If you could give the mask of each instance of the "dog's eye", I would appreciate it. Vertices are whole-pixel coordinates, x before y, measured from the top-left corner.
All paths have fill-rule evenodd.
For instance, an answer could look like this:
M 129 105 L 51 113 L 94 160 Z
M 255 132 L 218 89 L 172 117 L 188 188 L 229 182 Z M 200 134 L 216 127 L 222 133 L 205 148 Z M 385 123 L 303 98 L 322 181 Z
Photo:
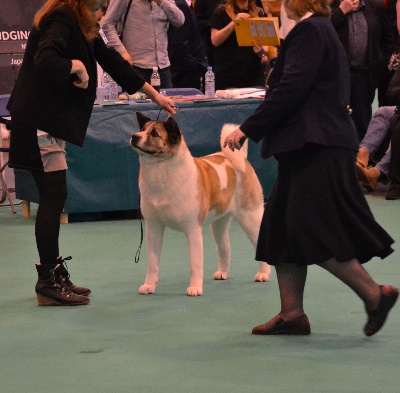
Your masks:
M 152 137 L 160 137 L 158 133 L 155 129 L 153 129 L 150 134 Z

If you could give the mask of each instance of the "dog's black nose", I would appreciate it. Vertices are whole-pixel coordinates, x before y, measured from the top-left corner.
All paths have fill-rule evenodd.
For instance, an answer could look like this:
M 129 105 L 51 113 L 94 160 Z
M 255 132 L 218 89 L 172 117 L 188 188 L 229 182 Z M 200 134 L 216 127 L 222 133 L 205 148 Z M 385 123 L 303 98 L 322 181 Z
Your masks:
M 140 136 L 136 135 L 138 134 L 133 134 L 131 138 L 130 144 L 133 146 L 136 146 L 139 140 L 140 140 Z

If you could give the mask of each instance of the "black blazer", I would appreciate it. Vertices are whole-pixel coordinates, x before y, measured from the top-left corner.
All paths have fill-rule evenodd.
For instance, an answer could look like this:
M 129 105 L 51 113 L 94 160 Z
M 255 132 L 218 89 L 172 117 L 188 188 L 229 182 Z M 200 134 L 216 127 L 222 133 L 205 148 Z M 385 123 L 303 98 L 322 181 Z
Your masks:
M 172 79 L 176 75 L 187 72 L 193 71 L 196 75 L 200 72 L 202 74 L 206 72 L 208 64 L 207 57 L 207 47 L 197 19 L 192 10 L 188 5 L 185 0 L 175 0 L 175 4 L 183 13 L 185 17 L 185 22 L 181 27 L 177 27 L 170 25 L 168 31 L 168 50 L 171 66 L 170 65 Z
M 49 13 L 43 20 L 39 30 L 33 28 L 29 36 L 22 66 L 7 107 L 12 117 L 24 124 L 44 131 L 54 136 L 76 145 L 82 146 L 84 141 L 95 98 L 97 82 L 97 72 L 96 59 L 104 70 L 110 74 L 118 84 L 122 86 L 129 93 L 134 93 L 144 84 L 144 80 L 137 75 L 129 64 L 114 49 L 109 49 L 100 37 L 89 43 L 83 35 L 73 12 L 67 7 L 60 7 Z M 70 74 L 72 59 L 79 59 L 85 66 L 89 76 L 89 85 L 87 89 L 76 88 L 73 84 L 74 75 Z
M 392 26 L 386 12 L 384 4 L 381 0 L 363 0 L 365 5 L 365 15 L 368 27 L 367 55 L 369 78 L 371 84 L 371 88 L 374 89 L 378 86 L 380 79 L 387 74 L 387 67 L 390 57 L 393 52 L 394 48 L 395 39 Z M 349 31 L 348 14 L 345 15 L 339 7 L 341 0 L 333 0 L 331 5 L 332 11 L 331 21 L 336 30 L 348 56 L 349 56 Z
M 358 151 L 358 141 L 356 131 L 347 108 L 350 98 L 350 80 L 348 63 L 345 52 L 329 19 L 318 15 L 313 15 L 297 24 L 287 36 L 281 48 L 273 70 L 269 79 L 269 90 L 264 101 L 248 119 L 240 127 L 243 132 L 256 142 L 262 141 L 262 157 L 267 157 L 300 149 L 309 143 L 348 148 Z

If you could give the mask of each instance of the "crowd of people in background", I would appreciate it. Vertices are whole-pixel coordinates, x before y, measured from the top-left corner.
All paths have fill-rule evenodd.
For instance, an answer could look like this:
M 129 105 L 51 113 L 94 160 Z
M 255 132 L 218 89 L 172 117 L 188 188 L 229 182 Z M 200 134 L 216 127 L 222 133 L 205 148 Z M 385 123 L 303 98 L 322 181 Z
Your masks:
M 204 90 L 204 75 L 208 66 L 212 66 L 216 77 L 216 89 L 251 87 L 264 87 L 271 62 L 281 47 L 262 47 L 256 41 L 253 47 L 238 47 L 233 21 L 257 17 L 277 17 L 279 21 L 281 46 L 295 24 L 293 20 L 288 18 L 281 0 L 160 0 L 148 1 L 126 0 L 108 0 L 103 3 L 108 9 L 103 20 L 102 27 L 109 44 L 117 50 L 146 81 L 150 82 L 152 67 L 157 66 L 161 75 L 161 88 L 192 88 Z M 398 128 L 396 106 L 399 102 L 397 95 L 393 91 L 396 87 L 390 84 L 400 61 L 400 0 L 331 0 L 331 21 L 347 54 L 350 68 L 351 97 L 349 103 L 359 139 L 361 152 L 366 151 L 365 140 L 374 140 L 374 147 L 369 153 L 368 160 L 357 160 L 356 167 L 360 182 L 368 193 L 373 191 L 379 183 L 390 184 L 386 200 L 400 199 L 400 185 L 398 164 L 400 153 L 397 147 L 398 141 L 393 139 L 399 138 L 393 130 Z M 377 119 L 382 119 L 382 114 L 392 113 L 393 117 L 386 122 L 387 129 L 383 130 L 376 126 Z M 383 108 L 372 118 L 374 102 Z M 388 93 L 389 85 L 392 93 Z

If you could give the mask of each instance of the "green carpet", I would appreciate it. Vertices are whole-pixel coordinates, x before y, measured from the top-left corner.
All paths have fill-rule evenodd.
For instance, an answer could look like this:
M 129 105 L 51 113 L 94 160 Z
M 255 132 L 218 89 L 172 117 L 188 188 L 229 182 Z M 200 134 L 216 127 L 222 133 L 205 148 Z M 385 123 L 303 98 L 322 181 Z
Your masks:
M 217 264 L 216 251 L 208 228 L 204 228 L 205 260 L 204 296 L 189 299 L 185 294 L 189 278 L 188 251 L 183 234 L 167 230 L 163 248 L 159 286 L 155 295 L 139 296 L 138 289 L 145 277 L 147 251 L 144 243 L 140 261 L 135 265 L 134 257 L 140 241 L 140 221 L 134 220 L 75 223 L 61 226 L 61 249 L 64 256 L 73 255 L 68 267 L 75 283 L 89 286 L 93 291 L 90 305 L 79 307 L 38 307 L 34 293 L 36 278 L 34 263 L 38 261 L 34 239 L 35 204 L 30 219 L 22 218 L 20 205 L 15 216 L 8 207 L 0 207 L 0 393 L 62 392 L 83 393 L 181 393 L 259 393 L 400 393 L 400 303 L 392 312 L 388 322 L 380 333 L 370 339 L 363 336 L 362 331 L 366 318 L 362 303 L 347 287 L 316 266 L 310 267 L 304 303 L 312 326 L 312 334 L 307 337 L 263 337 L 250 335 L 251 328 L 273 317 L 279 310 L 279 296 L 275 272 L 268 283 L 256 283 L 252 281 L 258 265 L 253 260 L 254 251 L 237 223 L 231 227 L 232 271 L 228 281 L 221 282 L 211 279 Z M 382 197 L 368 196 L 368 200 L 375 217 L 400 244 L 400 201 L 387 201 Z M 377 282 L 400 286 L 399 251 L 382 261 L 375 260 L 365 265 Z

